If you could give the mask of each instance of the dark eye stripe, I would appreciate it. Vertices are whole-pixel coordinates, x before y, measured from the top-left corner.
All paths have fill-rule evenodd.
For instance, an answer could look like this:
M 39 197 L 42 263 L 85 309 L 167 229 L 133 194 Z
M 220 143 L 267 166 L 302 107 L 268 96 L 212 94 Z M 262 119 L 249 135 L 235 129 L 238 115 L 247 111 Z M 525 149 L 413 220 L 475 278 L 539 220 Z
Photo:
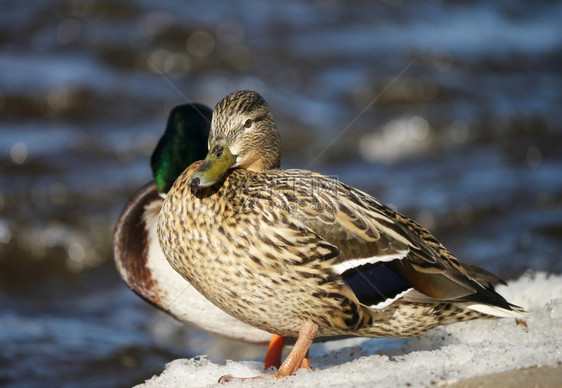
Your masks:
M 265 115 L 260 115 L 253 118 L 253 121 L 254 123 L 257 122 L 264 120 L 267 116 L 268 115 L 263 114 Z

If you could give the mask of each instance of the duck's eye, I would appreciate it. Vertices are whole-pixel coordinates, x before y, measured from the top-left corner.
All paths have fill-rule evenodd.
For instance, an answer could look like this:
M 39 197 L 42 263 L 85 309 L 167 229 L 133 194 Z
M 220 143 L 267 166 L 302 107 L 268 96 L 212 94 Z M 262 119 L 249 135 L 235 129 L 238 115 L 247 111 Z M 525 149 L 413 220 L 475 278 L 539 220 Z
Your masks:
M 246 128 L 250 128 L 251 127 L 253 122 L 252 121 L 251 119 L 247 119 L 244 124 L 245 129 Z

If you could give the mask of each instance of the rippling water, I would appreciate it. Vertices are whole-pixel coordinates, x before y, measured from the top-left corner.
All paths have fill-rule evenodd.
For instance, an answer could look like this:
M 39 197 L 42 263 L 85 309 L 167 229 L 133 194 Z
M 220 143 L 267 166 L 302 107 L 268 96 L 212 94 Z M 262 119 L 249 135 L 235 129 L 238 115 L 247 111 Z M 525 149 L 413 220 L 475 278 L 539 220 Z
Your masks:
M 132 0 L 0 2 L 0 384 L 126 386 L 149 377 L 174 358 L 206 353 L 215 359 L 260 357 L 265 349 L 247 347 L 182 328 L 147 305 L 130 292 L 117 276 L 111 257 L 111 228 L 128 195 L 151 178 L 147 160 L 173 106 L 190 100 L 212 105 L 232 90 L 244 88 L 257 90 L 266 98 L 276 118 L 282 136 L 284 166 L 315 169 L 366 190 L 427 226 L 459 257 L 510 278 L 529 268 L 561 273 L 562 223 L 562 26 L 562 3 L 553 1 L 443 2 L 339 2 L 287 1 L 277 4 L 221 1 L 201 2 Z

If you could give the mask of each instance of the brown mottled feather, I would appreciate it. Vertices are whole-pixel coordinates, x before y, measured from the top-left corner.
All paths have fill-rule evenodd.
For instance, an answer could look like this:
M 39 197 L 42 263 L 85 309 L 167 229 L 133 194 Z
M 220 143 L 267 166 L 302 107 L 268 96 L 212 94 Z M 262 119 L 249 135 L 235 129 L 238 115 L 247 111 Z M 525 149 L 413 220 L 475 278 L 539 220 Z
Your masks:
M 401 337 L 418 335 L 438 325 L 475 318 L 515 314 L 520 310 L 495 293 L 485 272 L 470 268 L 468 272 L 452 254 L 423 227 L 385 206 L 369 195 L 333 179 L 305 170 L 279 170 L 279 135 L 264 99 L 253 91 L 239 91 L 231 94 L 218 103 L 213 114 L 209 144 L 210 152 L 203 168 L 190 179 L 201 163 L 196 163 L 184 171 L 166 197 L 159 219 L 158 233 L 163 252 L 172 266 L 217 306 L 240 320 L 264 330 L 292 337 L 296 336 L 305 322 L 317 324 L 319 336 L 354 335 Z M 384 294 L 373 284 L 343 278 L 352 268 L 368 280 L 356 266 L 377 265 L 385 261 L 386 276 L 399 276 L 400 280 L 388 280 L 390 286 L 396 286 L 403 292 Z M 377 291 L 385 303 L 370 297 L 371 290 Z M 363 293 L 361 300 L 372 305 L 362 304 L 354 292 Z
M 178 179 L 168 195 L 160 215 L 159 237 L 165 253 L 173 267 L 214 303 L 240 320 L 265 330 L 287 336 L 296 336 L 303 322 L 310 321 L 319 324 L 319 335 L 411 336 L 420 334 L 439 324 L 481 317 L 480 313 L 429 298 L 435 294 L 442 293 L 453 287 L 443 281 L 434 286 L 436 277 L 450 281 L 460 266 L 456 260 L 441 259 L 435 267 L 440 271 L 427 271 L 427 279 L 434 289 L 422 284 L 419 291 L 431 293 L 424 303 L 400 300 L 380 311 L 375 311 L 360 303 L 353 293 L 332 269 L 332 265 L 354 257 L 366 257 L 377 254 L 390 254 L 409 246 L 409 230 L 422 228 L 413 222 L 403 223 L 403 217 L 355 189 L 325 177 L 300 170 L 270 171 L 266 174 L 237 169 L 231 171 L 223 182 L 195 193 L 186 184 L 199 162 L 188 168 Z M 433 259 L 429 255 L 444 249 L 437 245 L 431 249 L 419 244 L 427 250 L 410 259 L 420 261 L 420 269 Z M 310 184 L 311 178 L 319 188 L 318 192 L 302 190 Z M 327 189 L 335 189 L 339 194 L 335 197 L 321 194 Z M 456 292 L 442 299 L 453 299 L 469 294 Z M 377 219 L 385 219 L 384 227 L 377 223 Z M 284 294 L 291 300 L 286 304 Z M 457 289 L 463 289 L 462 281 Z

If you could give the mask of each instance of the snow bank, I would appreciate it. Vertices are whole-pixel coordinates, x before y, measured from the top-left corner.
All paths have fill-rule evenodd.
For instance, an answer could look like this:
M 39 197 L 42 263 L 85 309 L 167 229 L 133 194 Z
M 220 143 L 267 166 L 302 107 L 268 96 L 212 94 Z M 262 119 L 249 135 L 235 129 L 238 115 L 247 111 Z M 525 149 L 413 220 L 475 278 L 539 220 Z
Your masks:
M 531 314 L 526 320 L 527 326 L 518 323 L 512 318 L 493 320 L 480 320 L 455 324 L 438 328 L 423 336 L 406 340 L 355 338 L 312 345 L 311 362 L 314 372 L 300 371 L 297 375 L 282 379 L 260 379 L 251 381 L 228 383 L 227 387 L 261 387 L 280 386 L 303 387 L 352 386 L 381 387 L 442 385 L 481 375 L 486 375 L 531 366 L 555 365 L 562 361 L 562 276 L 530 273 L 504 287 L 497 290 L 511 302 L 527 309 Z M 220 376 L 227 374 L 241 377 L 263 375 L 261 362 L 228 362 L 224 365 L 211 362 L 202 356 L 191 359 L 180 359 L 167 364 L 165 371 L 138 387 L 199 387 L 214 386 Z

